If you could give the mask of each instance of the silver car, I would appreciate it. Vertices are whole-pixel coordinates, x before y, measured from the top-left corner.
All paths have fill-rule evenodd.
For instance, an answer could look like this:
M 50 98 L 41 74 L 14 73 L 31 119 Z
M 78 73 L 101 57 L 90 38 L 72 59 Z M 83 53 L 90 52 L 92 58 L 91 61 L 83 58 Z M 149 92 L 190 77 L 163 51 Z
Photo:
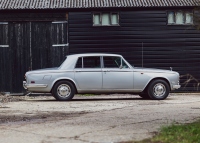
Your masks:
M 51 93 L 57 100 L 64 101 L 71 100 L 76 93 L 127 93 L 138 94 L 144 98 L 148 98 L 158 100 L 162 100 L 168 97 L 170 91 L 180 88 L 179 81 L 179 73 L 169 70 L 152 69 L 132 67 L 121 55 L 113 54 L 76 54 L 67 56 L 65 61 L 61 65 L 60 67 L 30 71 L 26 72 L 25 76 L 26 80 L 23 83 L 24 88 L 31 92 L 47 93 Z

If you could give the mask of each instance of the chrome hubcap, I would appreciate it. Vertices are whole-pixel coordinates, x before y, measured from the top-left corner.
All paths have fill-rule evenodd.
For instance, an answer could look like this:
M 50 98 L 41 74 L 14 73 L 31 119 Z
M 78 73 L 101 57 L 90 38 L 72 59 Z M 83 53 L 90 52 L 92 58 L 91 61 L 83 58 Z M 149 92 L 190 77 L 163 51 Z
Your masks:
M 65 84 L 61 84 L 57 89 L 57 92 L 60 97 L 67 97 L 71 94 L 71 90 L 69 86 Z
M 164 86 L 162 83 L 158 83 L 154 86 L 153 91 L 154 95 L 158 97 L 163 96 L 166 92 L 165 84 Z

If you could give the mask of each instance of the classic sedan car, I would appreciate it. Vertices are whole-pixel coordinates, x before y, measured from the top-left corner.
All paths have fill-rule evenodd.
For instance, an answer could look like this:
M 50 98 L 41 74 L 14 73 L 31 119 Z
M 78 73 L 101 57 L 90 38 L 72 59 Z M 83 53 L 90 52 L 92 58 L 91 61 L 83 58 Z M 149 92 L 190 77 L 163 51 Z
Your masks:
M 127 93 L 138 94 L 144 98 L 148 98 L 158 100 L 162 100 L 168 97 L 170 91 L 180 88 L 179 81 L 179 73 L 169 70 L 152 69 L 132 67 L 121 55 L 113 54 L 77 54 L 73 55 L 68 55 L 65 60 L 60 67 L 54 68 L 45 69 L 29 71 L 25 74 L 26 81 L 23 81 L 24 88 L 31 92 L 47 93 L 51 93 L 57 100 L 64 101 L 71 100 L 76 93 Z

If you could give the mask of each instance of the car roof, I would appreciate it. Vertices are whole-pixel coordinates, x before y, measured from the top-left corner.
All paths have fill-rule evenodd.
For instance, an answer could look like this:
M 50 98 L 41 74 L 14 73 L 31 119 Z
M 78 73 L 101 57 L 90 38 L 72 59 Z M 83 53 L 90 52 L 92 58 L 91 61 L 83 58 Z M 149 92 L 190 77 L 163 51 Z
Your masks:
M 82 54 L 75 54 L 69 55 L 67 56 L 74 57 L 78 57 L 91 56 L 122 56 L 118 54 L 114 54 L 102 53 L 84 53 Z

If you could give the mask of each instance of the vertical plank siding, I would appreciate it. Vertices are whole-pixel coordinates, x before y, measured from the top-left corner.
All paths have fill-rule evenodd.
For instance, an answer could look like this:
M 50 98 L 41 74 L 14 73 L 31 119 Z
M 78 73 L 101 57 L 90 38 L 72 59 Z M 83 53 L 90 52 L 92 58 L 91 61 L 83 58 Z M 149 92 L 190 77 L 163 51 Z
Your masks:
M 49 22 L 33 22 L 31 25 L 32 29 L 31 43 L 32 55 L 32 69 L 36 69 L 49 67 L 50 66 L 50 62 L 49 55 L 50 48 L 52 45 L 52 41 L 50 35 L 51 37 L 51 23 Z
M 8 43 L 8 23 L 0 23 L 0 52 L 1 50 L 0 55 L 0 64 L 1 62 L 0 71 L 0 89 L 4 89 L 8 91 L 9 87 L 8 85 L 11 85 L 11 81 L 7 79 L 9 78 L 8 77 L 12 74 L 11 67 L 11 63 L 13 63 L 9 60 L 9 56 L 7 56 L 7 52 L 8 53 L 11 51 L 9 46 Z
M 67 29 L 67 23 L 60 23 L 56 25 L 50 21 L 36 22 L 38 21 L 30 22 L 23 22 L 17 21 L 19 22 L 9 22 L 6 24 L 0 24 L 0 92 L 10 92 L 19 93 L 24 92 L 22 85 L 22 81 L 24 80 L 24 76 L 25 72 L 29 70 L 33 70 L 43 68 L 56 67 L 60 65 L 60 64 L 68 53 L 68 46 L 60 46 L 54 47 L 53 44 L 68 44 Z M 1 45 L 8 45 L 8 47 L 1 47 Z
M 60 65 L 63 61 L 65 58 L 68 53 L 69 55 L 69 51 L 68 46 L 63 46 L 66 44 L 68 44 L 68 38 L 67 40 L 68 34 L 68 30 L 67 23 L 52 23 L 51 25 L 51 29 L 52 45 L 53 45 L 50 50 L 51 50 L 50 53 L 50 57 L 49 57 L 51 60 L 51 64 L 50 62 L 51 67 L 56 66 L 56 67 L 60 66 Z
M 8 70 L 9 73 L 11 71 L 10 75 L 7 77 L 7 81 L 11 81 L 11 85 L 7 84 L 9 91 L 14 89 L 15 92 L 21 92 L 23 88 L 19 88 L 22 83 L 22 81 L 20 80 L 24 79 L 24 73 L 29 70 L 30 64 L 30 48 L 28 48 L 30 44 L 29 32 L 30 26 L 28 22 L 16 23 L 15 21 L 14 23 L 10 22 L 9 25 L 9 45 L 10 51 L 7 53 L 3 53 L 10 58 L 6 61 L 10 64 L 11 67 Z
M 85 53 L 100 52 L 121 54 L 133 65 L 137 67 L 145 66 L 143 67 L 153 68 L 170 69 L 171 66 L 174 70 L 179 72 L 181 76 L 181 82 L 182 88 L 179 90 L 188 91 L 200 91 L 200 56 L 199 58 L 200 52 L 200 32 L 191 26 L 181 25 L 167 25 L 167 10 L 157 10 L 141 11 L 120 11 L 120 26 L 102 26 L 96 27 L 92 26 L 92 12 L 71 12 L 69 15 L 69 32 L 70 54 L 77 53 Z M 143 61 L 142 58 L 142 52 L 143 54 Z

